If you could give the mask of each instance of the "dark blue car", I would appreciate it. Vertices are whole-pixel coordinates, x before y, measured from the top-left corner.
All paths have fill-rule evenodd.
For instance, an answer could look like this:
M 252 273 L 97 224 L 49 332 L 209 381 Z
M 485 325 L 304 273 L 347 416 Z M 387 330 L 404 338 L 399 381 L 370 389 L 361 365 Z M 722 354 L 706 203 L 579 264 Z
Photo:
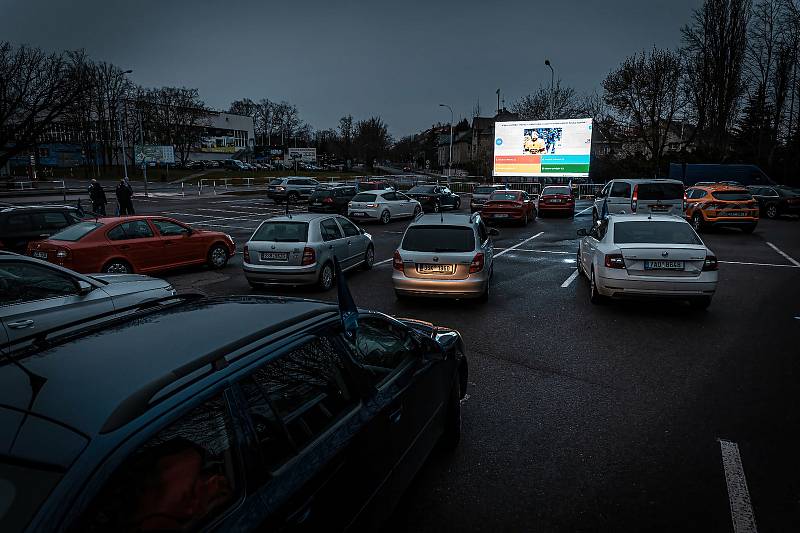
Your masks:
M 81 327 L 42 333 L 33 346 L 6 349 L 0 356 L 0 531 L 114 531 L 261 530 L 265 531 L 374 530 L 391 512 L 398 499 L 435 446 L 455 448 L 460 436 L 460 402 L 466 391 L 467 367 L 462 340 L 456 331 L 410 320 L 396 320 L 380 313 L 359 311 L 357 335 L 344 335 L 340 312 L 334 304 L 298 299 L 246 296 L 214 299 L 178 298 L 151 308 L 110 316 Z

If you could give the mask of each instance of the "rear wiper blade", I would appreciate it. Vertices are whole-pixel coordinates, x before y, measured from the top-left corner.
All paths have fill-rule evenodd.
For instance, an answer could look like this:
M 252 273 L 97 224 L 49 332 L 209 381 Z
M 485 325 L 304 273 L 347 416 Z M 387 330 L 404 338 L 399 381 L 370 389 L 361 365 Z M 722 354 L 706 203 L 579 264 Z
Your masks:
M 458 252 L 458 250 L 457 249 L 449 248 L 436 248 L 435 247 L 434 252 L 438 253 L 449 252 Z

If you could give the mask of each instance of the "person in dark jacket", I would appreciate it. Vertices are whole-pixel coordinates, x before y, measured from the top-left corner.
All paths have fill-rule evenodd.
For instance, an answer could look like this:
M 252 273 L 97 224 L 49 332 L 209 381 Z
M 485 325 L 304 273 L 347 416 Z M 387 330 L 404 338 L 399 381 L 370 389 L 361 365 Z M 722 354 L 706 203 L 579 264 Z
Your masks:
M 123 178 L 117 186 L 115 190 L 119 207 L 119 216 L 130 215 L 134 215 L 135 213 L 132 201 L 133 193 L 132 188 L 127 178 Z
M 92 211 L 97 214 L 102 215 L 106 215 L 106 209 L 107 199 L 103 188 L 96 179 L 92 179 L 88 190 L 89 192 L 90 200 L 92 204 Z

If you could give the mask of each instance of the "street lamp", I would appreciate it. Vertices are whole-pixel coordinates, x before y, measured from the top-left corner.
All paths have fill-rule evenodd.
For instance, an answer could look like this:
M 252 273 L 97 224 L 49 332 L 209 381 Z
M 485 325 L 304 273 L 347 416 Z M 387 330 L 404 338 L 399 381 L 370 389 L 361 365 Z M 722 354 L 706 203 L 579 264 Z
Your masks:
M 545 65 L 550 68 L 551 72 L 551 89 L 550 94 L 551 92 L 550 99 L 550 119 L 553 120 L 554 110 L 554 71 L 549 59 L 545 59 Z
M 451 113 L 450 130 L 450 143 L 449 150 L 448 173 L 448 187 L 450 184 L 450 180 L 452 169 L 452 158 L 453 136 L 453 126 L 454 116 L 452 108 L 446 104 L 439 104 L 440 107 L 445 107 L 449 109 Z

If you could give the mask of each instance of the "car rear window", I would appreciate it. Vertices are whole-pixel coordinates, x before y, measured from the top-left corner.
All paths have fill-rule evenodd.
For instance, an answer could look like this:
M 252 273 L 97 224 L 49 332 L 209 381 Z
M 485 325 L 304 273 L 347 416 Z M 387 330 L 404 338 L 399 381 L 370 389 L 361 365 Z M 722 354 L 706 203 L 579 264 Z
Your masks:
M 633 221 L 621 222 L 614 224 L 614 244 L 650 243 L 661 244 L 678 244 L 699 245 L 703 243 L 688 223 L 679 222 L 657 221 L 647 220 L 649 221 Z
M 544 195 L 553 194 L 557 194 L 568 195 L 572 193 L 570 187 L 563 186 L 565 187 L 545 187 L 540 194 Z
M 496 192 L 491 195 L 490 200 L 509 201 L 515 201 L 519 199 L 519 194 L 514 192 L 508 193 L 510 192 Z
M 62 230 L 54 234 L 49 238 L 53 240 L 74 242 L 79 240 L 96 229 L 102 226 L 104 224 L 97 222 L 80 222 Z
M 638 185 L 637 191 L 639 201 L 646 200 L 683 200 L 684 196 L 684 188 L 681 184 L 671 183 L 644 183 Z
M 729 201 L 748 200 L 752 200 L 752 196 L 751 193 L 745 190 L 726 190 L 724 191 L 715 191 L 711 193 L 713 197 L 718 200 Z
M 62 476 L 58 470 L 34 466 L 24 463 L 11 463 L 3 461 L 0 465 L 0 522 L 4 533 L 14 533 L 23 531 Z
M 308 222 L 303 222 L 278 221 L 274 222 L 267 222 L 261 225 L 251 238 L 250 241 L 287 242 L 307 242 L 308 228 Z
M 360 193 L 353 197 L 352 201 L 357 202 L 373 202 L 376 200 L 377 196 L 376 194 Z
M 490 194 L 496 191 L 497 189 L 493 187 L 476 187 L 474 190 L 474 194 Z
M 411 193 L 434 193 L 435 190 L 435 186 L 416 186 L 411 188 L 408 192 Z
M 401 246 L 403 250 L 425 252 L 468 252 L 474 250 L 475 246 L 474 230 L 470 227 L 454 226 L 428 226 L 421 225 L 409 227 L 405 235 Z
M 270 181 L 270 185 L 278 185 L 282 184 L 283 180 L 277 178 Z
M 312 193 L 311 197 L 314 198 L 321 198 L 330 197 L 334 196 L 334 190 L 330 189 L 317 189 Z

